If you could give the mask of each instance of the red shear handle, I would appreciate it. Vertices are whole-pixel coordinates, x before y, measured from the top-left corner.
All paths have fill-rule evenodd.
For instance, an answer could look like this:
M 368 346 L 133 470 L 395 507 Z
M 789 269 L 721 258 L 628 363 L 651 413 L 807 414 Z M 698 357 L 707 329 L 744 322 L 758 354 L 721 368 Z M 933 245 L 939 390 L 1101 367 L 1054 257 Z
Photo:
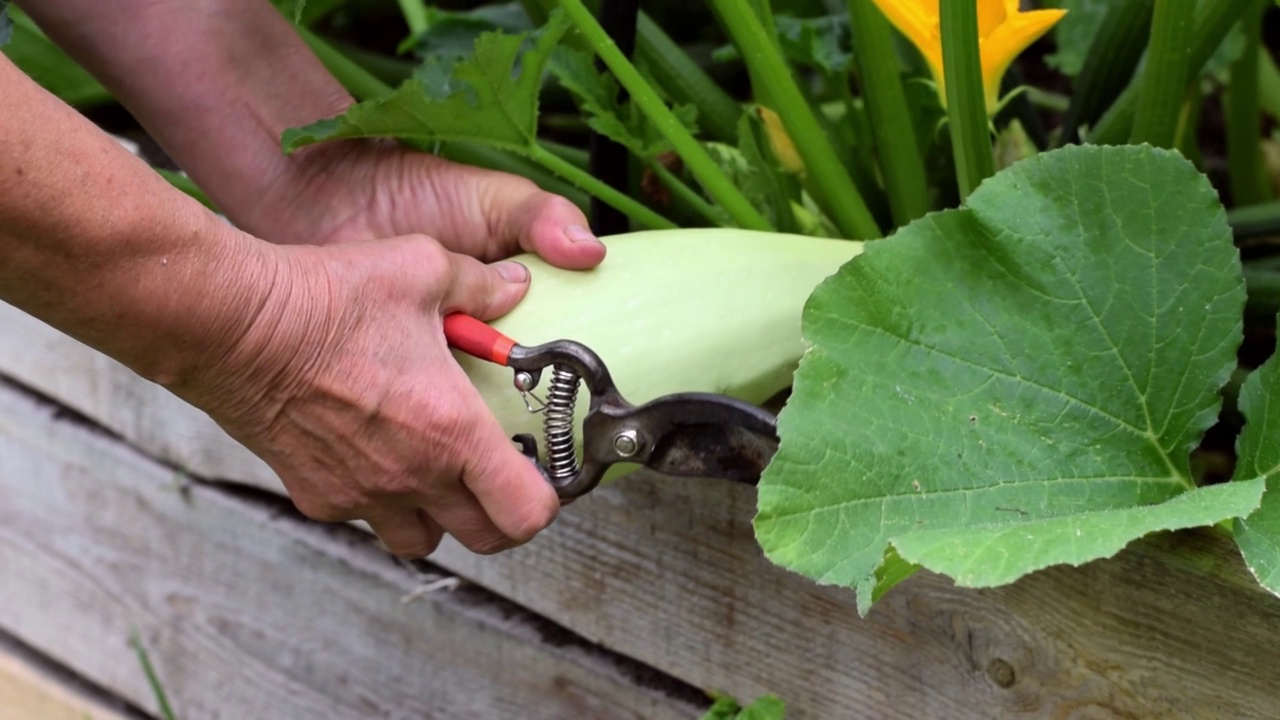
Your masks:
M 473 317 L 460 313 L 454 313 L 445 317 L 443 321 L 446 338 L 450 346 L 479 359 L 506 366 L 512 349 L 517 343 L 485 323 Z

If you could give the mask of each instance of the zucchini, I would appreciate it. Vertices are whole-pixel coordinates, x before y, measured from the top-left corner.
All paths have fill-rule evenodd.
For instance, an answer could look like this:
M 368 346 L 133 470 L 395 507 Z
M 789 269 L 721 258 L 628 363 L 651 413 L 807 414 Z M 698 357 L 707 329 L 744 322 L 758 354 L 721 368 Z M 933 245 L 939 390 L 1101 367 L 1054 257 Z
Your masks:
M 529 346 L 560 339 L 576 340 L 592 348 L 605 362 L 622 396 L 636 405 L 670 393 L 692 391 L 723 393 L 749 402 L 762 403 L 788 387 L 805 348 L 801 339 L 801 312 L 814 287 L 862 251 L 862 242 L 733 229 L 680 229 L 637 232 L 605 238 L 609 254 L 601 266 L 589 271 L 561 271 L 530 255 L 515 258 L 530 268 L 531 290 L 514 311 L 490 324 L 522 345 Z M 541 415 L 531 414 L 513 385 L 513 371 L 454 352 L 458 360 L 508 434 L 531 433 L 542 442 Z M 587 390 L 579 388 L 575 428 L 581 446 L 581 421 L 589 406 Z M 550 377 L 546 372 L 536 394 L 545 389 Z

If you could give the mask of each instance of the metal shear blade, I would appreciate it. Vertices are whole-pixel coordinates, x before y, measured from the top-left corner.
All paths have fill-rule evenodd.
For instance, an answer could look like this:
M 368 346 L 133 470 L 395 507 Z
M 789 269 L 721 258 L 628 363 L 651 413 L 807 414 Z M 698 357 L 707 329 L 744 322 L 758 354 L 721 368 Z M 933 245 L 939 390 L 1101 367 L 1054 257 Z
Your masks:
M 514 369 L 516 389 L 525 393 L 537 385 L 545 368 L 554 369 L 544 412 L 546 460 L 537 464 L 562 499 L 575 498 L 592 490 L 614 463 L 639 463 L 662 474 L 679 477 L 721 478 L 754 484 L 777 451 L 776 416 L 763 409 L 725 395 L 706 393 L 676 393 L 636 406 L 625 400 L 615 387 L 606 365 L 593 350 L 575 341 L 561 340 L 537 346 L 522 346 L 487 325 L 463 314 L 445 317 L 445 334 L 451 346 L 475 357 Z M 590 409 L 583 419 L 582 457 L 579 464 L 572 429 L 578 381 L 585 383 L 591 395 Z M 536 463 L 538 459 L 537 440 L 527 434 L 513 438 Z

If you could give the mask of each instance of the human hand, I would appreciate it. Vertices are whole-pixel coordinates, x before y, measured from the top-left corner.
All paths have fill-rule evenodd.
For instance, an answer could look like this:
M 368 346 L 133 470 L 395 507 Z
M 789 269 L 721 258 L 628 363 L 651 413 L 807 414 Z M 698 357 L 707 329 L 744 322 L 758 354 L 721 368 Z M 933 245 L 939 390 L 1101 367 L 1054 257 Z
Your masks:
M 430 555 L 446 531 L 475 553 L 494 553 L 527 541 L 554 519 L 560 506 L 556 494 L 533 464 L 513 446 L 447 348 L 442 329 L 442 315 L 459 310 L 486 320 L 505 314 L 525 295 L 529 281 L 527 269 L 514 261 L 489 265 L 449 251 L 429 237 L 412 236 L 327 247 L 268 247 L 273 266 L 272 290 L 248 332 L 181 394 L 205 410 L 234 437 L 264 459 L 281 478 L 296 506 L 307 516 L 322 521 L 366 520 L 392 553 L 406 558 Z
M 421 233 L 438 239 L 449 250 L 490 262 L 522 252 L 534 252 L 555 266 L 570 269 L 594 268 L 605 257 L 605 248 L 590 232 L 584 214 L 567 199 L 544 191 L 524 177 L 463 165 L 384 141 L 356 140 L 339 142 L 303 149 L 284 180 L 235 219 L 241 226 L 273 242 L 328 244 Z

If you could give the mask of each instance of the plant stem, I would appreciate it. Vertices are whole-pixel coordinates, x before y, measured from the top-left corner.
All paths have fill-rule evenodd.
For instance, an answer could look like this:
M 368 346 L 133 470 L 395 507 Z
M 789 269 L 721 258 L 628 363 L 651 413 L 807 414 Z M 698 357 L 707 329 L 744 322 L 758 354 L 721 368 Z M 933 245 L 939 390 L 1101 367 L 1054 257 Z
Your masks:
M 978 41 L 977 4 L 971 0 L 940 0 L 940 14 L 945 86 L 958 183 L 962 200 L 966 199 L 984 180 L 994 174 L 994 157 L 988 126 Z
M 928 212 L 928 191 L 923 162 L 916 138 L 897 62 L 891 25 L 871 0 L 849 0 L 848 9 L 860 80 L 882 173 L 895 223 L 900 227 Z
M 1274 320 L 1280 309 L 1280 272 L 1272 270 L 1253 267 L 1246 262 L 1243 271 L 1247 292 L 1246 316 L 1256 318 L 1274 326 Z
M 1265 112 L 1274 118 L 1280 119 L 1280 70 L 1269 52 L 1259 52 L 1259 84 L 1258 91 L 1260 107 Z
M 846 238 L 867 240 L 881 237 L 881 232 L 863 198 L 832 147 L 825 132 L 793 78 L 773 38 L 769 36 L 756 14 L 741 0 L 712 0 L 729 32 L 748 65 L 755 68 L 754 75 L 765 94 L 777 103 L 774 107 L 804 163 L 819 204 Z
M 1135 144 L 1148 143 L 1157 147 L 1172 148 L 1176 145 L 1179 117 L 1188 86 L 1196 0 L 1156 0 L 1154 10 L 1147 57 L 1130 141 Z
M 639 60 L 644 63 L 655 80 L 676 102 L 694 105 L 698 111 L 698 124 L 710 138 L 730 144 L 736 143 L 738 122 L 743 113 L 741 107 L 690 58 L 643 10 L 638 17 L 636 54 Z
M 1248 7 L 1244 0 L 1212 1 L 1200 3 L 1200 11 L 1196 15 L 1188 78 L 1200 73 L 1209 60 Z M 1124 144 L 1132 128 L 1136 115 L 1141 82 L 1135 79 L 1097 123 L 1090 136 L 1089 141 L 1096 144 Z
M 382 97 L 391 93 L 393 89 L 337 50 L 326 41 L 318 36 L 306 27 L 296 26 L 296 30 L 320 61 L 348 92 L 360 101 Z
M 1119 0 L 1111 5 L 1103 19 L 1077 79 L 1058 142 L 1059 147 L 1079 141 L 1079 127 L 1093 124 L 1105 109 L 1115 101 L 1132 79 L 1146 47 L 1145 43 L 1135 42 L 1136 37 L 1149 38 L 1154 0 Z
M 439 156 L 463 164 L 519 175 L 532 181 L 545 191 L 564 197 L 587 213 L 591 199 L 585 192 L 522 155 L 507 150 L 485 145 L 462 143 L 446 143 L 434 152 Z M 420 150 L 428 151 L 432 148 L 408 143 Z
M 752 205 L 720 169 L 702 146 L 684 127 L 653 89 L 619 50 L 581 0 L 559 0 L 561 6 L 596 53 L 606 64 L 637 106 L 641 109 L 659 132 L 671 143 L 686 165 L 707 191 L 741 228 L 756 230 L 772 230 L 770 224 Z M 597 191 L 582 186 L 592 192 Z
M 1270 235 L 1280 235 L 1280 201 L 1272 201 L 1263 204 L 1245 207 L 1238 207 L 1228 212 L 1228 221 L 1237 240 Z
M 1033 87 L 1027 87 L 1024 92 L 1035 107 L 1059 113 L 1067 113 L 1069 109 L 1071 100 L 1066 95 Z
M 1233 201 L 1236 206 L 1253 205 L 1273 199 L 1263 162 L 1260 144 L 1262 133 L 1259 94 L 1261 25 L 1266 6 L 1257 0 L 1248 0 L 1252 5 L 1240 23 L 1245 37 L 1245 47 L 1239 59 L 1232 65 L 1229 86 L 1224 99 L 1230 180 Z
M 166 720 L 176 720 L 176 716 L 147 651 L 136 630 L 130 632 L 129 642 L 135 651 L 136 655 L 156 702 L 162 718 Z
M 627 215 L 629 218 L 648 229 L 673 229 L 677 227 L 674 223 L 632 198 L 601 181 L 586 171 L 535 144 L 531 152 L 531 159 Z
M 651 161 L 648 165 L 650 169 L 671 192 L 712 225 L 717 226 L 723 222 L 723 214 L 719 212 L 699 194 L 691 188 L 680 178 L 669 170 L 658 161 Z
M 427 27 L 427 10 L 422 0 L 398 0 L 399 7 L 408 26 L 411 34 L 415 38 L 425 31 Z

